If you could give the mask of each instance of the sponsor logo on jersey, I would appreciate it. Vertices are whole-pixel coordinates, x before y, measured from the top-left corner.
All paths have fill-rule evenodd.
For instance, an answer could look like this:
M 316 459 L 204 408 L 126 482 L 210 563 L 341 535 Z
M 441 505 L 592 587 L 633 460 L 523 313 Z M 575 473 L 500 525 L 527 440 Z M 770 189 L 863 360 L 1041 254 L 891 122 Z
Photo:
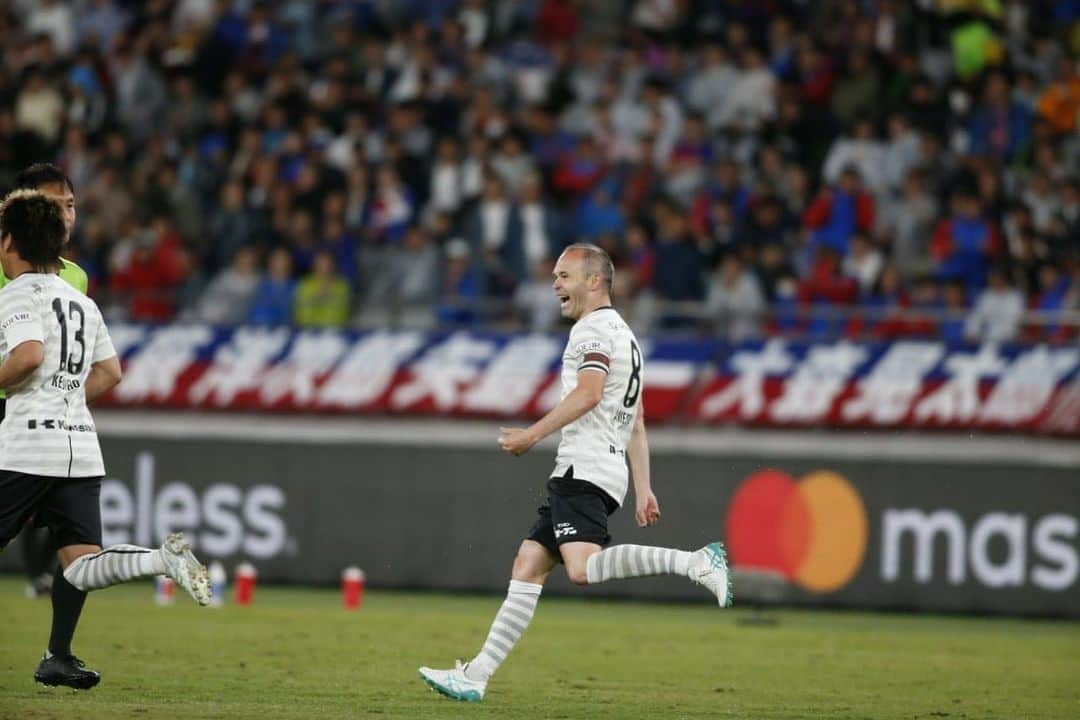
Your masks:
M 69 424 L 63 419 L 29 419 L 27 422 L 27 430 L 34 430 L 40 429 L 49 430 L 60 430 L 72 432 L 96 432 L 95 426 L 91 424 Z
M 5 320 L 0 326 L 0 331 L 5 331 L 13 325 L 22 322 L 31 322 L 31 315 L 27 312 L 20 312 L 12 315 Z

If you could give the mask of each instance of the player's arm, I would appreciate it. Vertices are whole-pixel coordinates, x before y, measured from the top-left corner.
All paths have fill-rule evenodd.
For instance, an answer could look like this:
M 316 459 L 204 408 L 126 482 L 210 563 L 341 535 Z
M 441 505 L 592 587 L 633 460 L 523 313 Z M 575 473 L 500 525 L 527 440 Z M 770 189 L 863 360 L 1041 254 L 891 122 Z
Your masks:
M 122 377 L 121 365 L 118 357 L 114 354 L 112 357 L 93 363 L 84 386 L 86 400 L 88 404 L 93 402 L 113 388 L 119 383 Z
M 26 380 L 44 361 L 44 343 L 38 340 L 27 340 L 14 347 L 0 367 L 0 389 L 7 390 L 14 389 Z
M 503 450 L 515 455 L 522 455 L 544 438 L 578 419 L 593 409 L 601 400 L 607 375 L 604 369 L 585 368 L 578 371 L 576 387 L 570 392 L 550 411 L 539 420 L 528 428 L 500 428 L 501 436 L 499 442 Z
M 119 357 L 111 341 L 110 335 L 95 306 L 94 307 L 97 320 L 100 324 L 100 331 L 96 334 L 91 361 L 91 368 L 84 386 L 86 403 L 92 403 L 117 385 L 123 376 Z
M 44 325 L 32 302 L 23 294 L 7 289 L 0 296 L 0 330 L 10 351 L 0 368 L 0 389 L 11 390 L 23 383 L 44 361 L 45 348 L 44 343 L 46 335 Z
M 648 441 L 644 420 L 644 409 L 642 404 L 638 409 L 627 450 L 631 475 L 634 486 L 636 502 L 635 518 L 639 526 L 644 527 L 654 525 L 661 516 L 657 500 L 651 489 L 650 460 Z

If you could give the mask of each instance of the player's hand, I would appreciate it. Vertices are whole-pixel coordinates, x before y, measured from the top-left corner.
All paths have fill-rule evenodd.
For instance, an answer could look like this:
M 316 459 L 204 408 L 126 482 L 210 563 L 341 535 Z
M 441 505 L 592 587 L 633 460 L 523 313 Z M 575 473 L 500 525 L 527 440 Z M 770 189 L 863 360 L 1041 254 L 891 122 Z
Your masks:
M 650 491 L 646 493 L 638 495 L 636 499 L 636 507 L 635 518 L 640 528 L 654 525 L 659 519 L 661 515 L 657 499 L 653 493 Z
M 537 442 L 528 429 L 500 427 L 499 446 L 506 452 L 516 456 L 520 456 L 532 448 Z

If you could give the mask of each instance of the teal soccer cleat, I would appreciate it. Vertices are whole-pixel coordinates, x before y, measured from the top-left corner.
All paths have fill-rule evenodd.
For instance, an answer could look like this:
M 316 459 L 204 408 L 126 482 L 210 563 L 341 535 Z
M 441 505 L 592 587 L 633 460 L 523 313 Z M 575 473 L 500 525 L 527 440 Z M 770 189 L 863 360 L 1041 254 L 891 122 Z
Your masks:
M 693 553 L 689 569 L 688 576 L 691 581 L 703 586 L 716 596 L 720 607 L 724 608 L 732 606 L 733 602 L 732 581 L 727 562 L 726 553 L 722 543 L 714 542 Z
M 419 668 L 419 675 L 429 687 L 446 697 L 456 700 L 470 702 L 480 702 L 483 698 L 486 688 L 486 682 L 473 680 L 466 677 L 462 663 L 458 659 L 453 670 L 440 670 L 424 667 Z

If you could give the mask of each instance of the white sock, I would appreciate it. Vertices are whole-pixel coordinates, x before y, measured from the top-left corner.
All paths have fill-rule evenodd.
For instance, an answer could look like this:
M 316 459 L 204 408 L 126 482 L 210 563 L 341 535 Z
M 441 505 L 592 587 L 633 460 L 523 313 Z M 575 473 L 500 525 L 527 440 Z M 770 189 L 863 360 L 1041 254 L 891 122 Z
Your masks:
M 596 584 L 611 580 L 668 574 L 687 576 L 689 564 L 692 553 L 675 549 L 627 544 L 610 547 L 592 555 L 588 559 L 586 568 L 588 584 Z
M 465 674 L 470 680 L 487 681 L 500 666 L 526 629 L 532 619 L 543 585 L 511 580 L 506 598 L 496 615 L 482 649 L 474 659 L 467 664 Z
M 98 553 L 84 555 L 77 558 L 64 570 L 64 576 L 73 586 L 82 591 L 89 591 L 104 588 L 138 578 L 166 574 L 166 568 L 160 551 L 131 545 L 116 545 L 105 549 Z

